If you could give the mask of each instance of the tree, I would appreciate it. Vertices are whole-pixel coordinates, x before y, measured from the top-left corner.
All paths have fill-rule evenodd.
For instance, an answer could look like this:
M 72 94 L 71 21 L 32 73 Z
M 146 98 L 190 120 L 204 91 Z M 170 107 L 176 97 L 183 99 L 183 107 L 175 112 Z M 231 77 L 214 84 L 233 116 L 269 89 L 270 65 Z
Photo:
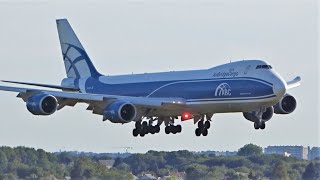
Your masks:
M 312 180 L 316 180 L 320 179 L 320 163 L 313 164 L 315 163 L 311 162 L 310 162 L 306 168 L 305 171 L 302 176 L 303 179 Z
M 263 154 L 262 148 L 259 146 L 252 144 L 248 144 L 244 146 L 245 147 L 240 148 L 237 154 L 240 156 L 246 156 L 261 155 Z
M 6 154 L 2 151 L 0 149 L 0 171 L 2 172 L 6 169 L 8 164 L 8 160 Z
M 189 166 L 190 167 L 186 169 L 186 180 L 191 180 L 205 178 L 205 177 L 208 173 L 208 170 L 207 166 L 197 164 L 193 164 Z
M 273 178 L 271 179 L 278 179 L 285 180 L 289 180 L 288 171 L 288 169 L 286 165 L 283 161 L 279 161 L 274 167 L 273 172 Z

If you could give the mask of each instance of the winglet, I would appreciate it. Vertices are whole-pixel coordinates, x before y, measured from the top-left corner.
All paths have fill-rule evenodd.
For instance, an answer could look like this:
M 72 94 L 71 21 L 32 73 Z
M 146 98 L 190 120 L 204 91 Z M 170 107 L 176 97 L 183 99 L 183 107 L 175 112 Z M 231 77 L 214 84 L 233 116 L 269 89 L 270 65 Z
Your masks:
M 302 81 L 300 76 L 298 76 L 292 80 L 288 82 L 287 83 L 287 89 L 291 89 L 297 87 L 301 85 L 301 81 Z

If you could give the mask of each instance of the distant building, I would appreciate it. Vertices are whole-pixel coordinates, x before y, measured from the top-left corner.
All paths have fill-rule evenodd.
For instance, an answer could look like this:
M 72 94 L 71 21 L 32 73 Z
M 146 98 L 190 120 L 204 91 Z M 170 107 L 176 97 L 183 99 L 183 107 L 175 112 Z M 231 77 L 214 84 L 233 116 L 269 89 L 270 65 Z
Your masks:
M 104 166 L 108 168 L 106 169 L 108 169 L 112 168 L 115 162 L 115 160 L 99 160 L 99 164 Z
M 307 159 L 311 160 L 314 160 L 316 158 L 320 158 L 320 147 L 314 147 L 310 149 L 309 150 L 309 155 L 308 153 L 309 158 Z
M 264 153 L 267 154 L 277 154 L 285 156 L 295 157 L 299 159 L 303 159 L 308 160 L 308 148 L 303 146 L 268 146 L 268 147 L 264 149 Z

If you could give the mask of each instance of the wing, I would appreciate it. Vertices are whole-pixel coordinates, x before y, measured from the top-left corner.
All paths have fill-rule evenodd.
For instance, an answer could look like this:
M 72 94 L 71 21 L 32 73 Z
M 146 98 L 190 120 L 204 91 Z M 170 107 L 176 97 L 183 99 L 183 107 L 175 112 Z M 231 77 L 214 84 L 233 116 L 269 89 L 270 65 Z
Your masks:
M 67 91 L 79 91 L 79 89 L 72 88 L 68 87 L 64 87 L 56 85 L 44 84 L 36 83 L 24 82 L 12 81 L 2 80 L 2 82 L 17 84 L 28 85 L 43 87 L 50 88 L 59 89 Z
M 292 80 L 288 82 L 287 83 L 287 89 L 291 89 L 297 87 L 301 85 L 301 81 L 302 81 L 300 76 L 298 76 Z
M 65 106 L 73 106 L 77 103 L 81 102 L 89 104 L 89 107 L 86 109 L 92 111 L 96 114 L 102 114 L 105 107 L 109 104 L 115 101 L 122 101 L 129 102 L 137 106 L 140 110 L 149 109 L 154 109 L 169 110 L 180 109 L 184 107 L 186 103 L 185 99 L 179 98 L 158 98 L 142 97 L 124 96 L 97 94 L 84 93 L 74 92 L 54 91 L 48 90 L 36 89 L 16 87 L 4 86 L 0 86 L 0 90 L 5 91 L 17 92 L 19 93 L 17 97 L 22 98 L 25 102 L 30 97 L 36 94 L 40 94 L 42 93 L 52 95 L 56 97 L 59 103 L 58 110 L 63 108 Z

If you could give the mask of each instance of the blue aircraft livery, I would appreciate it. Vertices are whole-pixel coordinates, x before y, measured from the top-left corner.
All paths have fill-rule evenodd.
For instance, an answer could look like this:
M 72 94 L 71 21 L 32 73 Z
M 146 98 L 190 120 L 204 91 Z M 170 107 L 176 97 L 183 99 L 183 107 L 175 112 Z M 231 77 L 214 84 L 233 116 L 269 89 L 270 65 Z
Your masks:
M 26 102 L 27 110 L 35 115 L 50 115 L 67 106 L 73 106 L 80 102 L 88 104 L 87 110 L 102 116 L 103 121 L 109 120 L 114 123 L 135 123 L 135 127 L 132 132 L 133 136 L 142 136 L 159 133 L 163 124 L 166 134 L 176 134 L 182 132 L 182 127 L 177 121 L 193 120 L 197 126 L 195 132 L 196 136 L 207 136 L 210 127 L 213 114 L 239 112 L 243 114 L 244 118 L 252 122 L 255 129 L 265 129 L 267 121 L 271 119 L 274 114 L 290 114 L 296 109 L 297 101 L 293 96 L 286 92 L 290 89 L 301 85 L 301 80 L 299 76 L 288 82 L 284 81 L 282 77 L 264 60 L 245 60 L 233 62 L 207 69 L 197 70 L 150 73 L 109 76 L 105 76 L 98 72 L 70 25 L 66 19 L 58 19 L 57 24 L 58 33 L 62 52 L 62 58 L 65 66 L 66 76 L 59 85 L 12 81 L 4 81 L 2 82 L 49 88 L 54 90 L 5 86 L 0 86 L 0 90 L 5 91 L 17 92 L 19 98 Z

